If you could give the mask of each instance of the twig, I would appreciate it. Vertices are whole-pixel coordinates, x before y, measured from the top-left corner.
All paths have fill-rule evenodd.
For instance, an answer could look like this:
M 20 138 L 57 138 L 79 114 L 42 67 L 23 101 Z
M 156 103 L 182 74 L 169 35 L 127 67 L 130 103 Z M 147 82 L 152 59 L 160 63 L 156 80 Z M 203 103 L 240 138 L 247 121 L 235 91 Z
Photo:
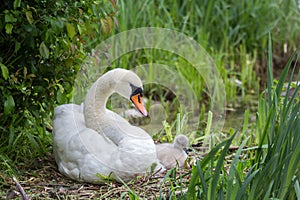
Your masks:
M 23 200 L 30 200 L 30 199 L 26 194 L 24 190 L 20 184 L 19 183 L 18 181 L 14 176 L 13 179 L 16 184 L 16 186 L 19 191 L 21 195 Z
M 12 199 L 17 197 L 15 196 L 18 196 L 20 193 L 19 192 L 14 190 L 10 190 L 7 195 L 6 198 L 6 200 Z
M 161 166 L 158 170 L 151 174 L 147 180 L 145 181 L 149 181 L 149 179 L 153 178 L 160 173 L 164 171 L 162 171 L 163 169 Z

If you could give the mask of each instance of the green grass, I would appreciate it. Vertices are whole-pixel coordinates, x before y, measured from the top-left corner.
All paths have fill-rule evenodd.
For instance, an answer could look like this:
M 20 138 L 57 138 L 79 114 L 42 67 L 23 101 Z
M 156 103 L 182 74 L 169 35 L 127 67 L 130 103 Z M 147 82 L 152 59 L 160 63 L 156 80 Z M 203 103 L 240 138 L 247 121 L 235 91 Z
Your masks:
M 246 153 L 243 149 L 249 139 L 249 137 L 244 140 L 239 147 L 230 164 L 225 162 L 229 147 L 236 135 L 232 135 L 231 138 L 221 143 L 211 150 L 209 154 L 202 160 L 197 162 L 193 167 L 191 180 L 188 191 L 186 195 L 188 199 L 270 199 L 294 199 L 299 198 L 300 165 L 299 161 L 300 157 L 300 137 L 299 133 L 300 129 L 299 116 L 300 108 L 299 93 L 300 85 L 296 86 L 293 96 L 286 95 L 281 97 L 285 81 L 288 83 L 287 90 L 290 90 L 295 67 L 292 66 L 292 60 L 299 60 L 300 52 L 298 49 L 292 56 L 286 65 L 282 74 L 275 87 L 273 83 L 272 68 L 271 59 L 269 59 L 268 66 L 269 77 L 268 78 L 268 94 L 260 97 L 257 119 L 259 121 L 262 116 L 265 120 L 263 124 L 257 124 L 257 129 L 264 132 L 258 135 L 258 146 L 250 149 Z M 268 49 L 269 53 L 269 58 L 272 58 L 271 44 Z M 288 80 L 287 75 L 289 70 L 293 72 Z M 249 156 L 240 158 L 243 154 Z
M 215 62 L 225 84 L 227 98 L 227 102 L 234 103 L 238 96 L 242 95 L 244 101 L 248 100 L 244 98 L 248 92 L 257 95 L 259 87 L 258 81 L 254 75 L 254 70 L 259 71 L 259 67 L 265 67 L 265 51 L 267 48 L 268 33 L 271 32 L 275 48 L 274 57 L 278 57 L 284 54 L 282 46 L 286 45 L 289 51 L 293 51 L 297 47 L 297 43 L 300 30 L 300 13 L 294 0 L 288 1 L 284 3 L 278 0 L 270 0 L 262 2 L 256 1 L 250 1 L 237 3 L 229 1 L 206 1 L 200 2 L 196 0 L 186 1 L 175 1 L 163 0 L 161 1 L 150 1 L 134 2 L 120 1 L 119 32 L 141 27 L 162 27 L 172 29 L 186 34 L 192 37 L 211 54 Z M 156 54 L 150 53 L 150 57 L 142 54 L 138 57 L 134 56 L 128 56 L 125 60 L 121 60 L 118 64 L 125 66 L 135 66 L 135 63 L 143 63 L 147 58 L 147 63 L 172 60 L 173 65 L 177 61 L 176 56 L 163 52 Z M 180 65 L 185 67 L 184 74 L 189 72 L 188 64 L 179 60 Z M 204 85 L 199 77 L 194 85 Z M 241 85 L 237 86 L 235 79 L 241 80 Z M 196 88 L 196 91 L 202 91 L 203 88 Z

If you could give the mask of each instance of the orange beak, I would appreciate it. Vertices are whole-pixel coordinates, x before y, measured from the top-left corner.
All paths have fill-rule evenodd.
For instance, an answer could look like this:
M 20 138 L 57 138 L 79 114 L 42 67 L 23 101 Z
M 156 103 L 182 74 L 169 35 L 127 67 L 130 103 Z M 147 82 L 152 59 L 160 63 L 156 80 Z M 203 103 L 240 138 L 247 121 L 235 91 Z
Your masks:
M 139 93 L 130 97 L 131 101 L 133 102 L 135 106 L 143 115 L 147 117 L 148 115 L 148 114 L 142 102 L 142 98 L 140 94 Z

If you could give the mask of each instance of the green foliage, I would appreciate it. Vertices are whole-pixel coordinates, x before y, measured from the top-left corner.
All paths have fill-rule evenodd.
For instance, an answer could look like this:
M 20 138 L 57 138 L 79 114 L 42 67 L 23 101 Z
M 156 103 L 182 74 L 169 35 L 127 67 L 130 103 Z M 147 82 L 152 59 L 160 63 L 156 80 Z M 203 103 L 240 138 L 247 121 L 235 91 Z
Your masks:
M 298 98 L 300 88 L 299 81 L 294 90 L 291 86 L 292 84 L 292 78 L 294 74 L 295 66 L 293 69 L 287 85 L 287 92 L 282 98 L 282 92 L 284 88 L 284 84 L 294 59 L 299 60 L 300 51 L 298 51 L 293 54 L 282 73 L 282 74 L 275 88 L 273 85 L 273 81 L 270 77 L 268 80 L 268 101 L 266 106 L 268 107 L 266 114 L 267 120 L 264 125 L 264 133 L 260 139 L 259 137 L 259 147 L 254 162 L 257 163 L 256 167 L 259 171 L 259 178 L 254 179 L 250 192 L 250 197 L 255 197 L 259 196 L 263 197 L 274 196 L 280 199 L 294 198 L 296 192 L 294 189 L 295 184 L 300 181 L 300 176 L 299 172 L 300 164 L 298 161 L 300 157 L 300 151 L 299 147 L 300 143 L 299 130 L 300 132 L 300 126 L 299 122 L 300 118 L 300 102 Z M 266 137 L 268 146 L 267 151 L 264 151 L 261 147 L 265 139 Z M 269 62 L 269 72 L 272 68 L 272 63 Z M 266 186 L 264 187 L 259 187 L 260 183 Z
M 42 1 L 16 0 L 2 2 L 0 9 L 0 28 L 1 32 L 0 43 L 0 106 L 0 127 L 1 133 L 0 137 L 1 143 L 0 153 L 6 154 L 12 160 L 24 160 L 47 151 L 47 147 L 51 145 L 51 134 L 45 130 L 51 128 L 50 123 L 55 105 L 68 102 L 72 94 L 74 77 L 87 53 L 91 48 L 110 33 L 113 28 L 117 9 L 116 2 L 103 0 L 95 1 L 90 0 L 82 1 L 47 0 Z
M 300 27 L 299 10 L 296 0 L 291 0 L 283 2 L 279 0 L 254 1 L 256 0 L 240 2 L 229 0 L 224 1 L 220 0 L 212 1 L 206 0 L 202 1 L 194 0 L 186 1 L 180 0 L 172 1 L 168 0 L 154 1 L 146 1 L 130 2 L 121 0 L 120 3 L 120 30 L 122 31 L 134 28 L 146 26 L 164 27 L 176 30 L 192 36 L 208 50 L 212 48 L 220 50 L 219 52 L 232 56 L 239 56 L 244 49 L 251 54 L 255 49 L 259 49 L 262 54 L 267 47 L 267 36 L 269 32 L 272 32 L 274 43 L 282 48 L 286 41 L 289 50 L 298 47 L 296 43 Z M 288 32 L 285 30 L 292 30 Z M 130 12 L 125 11 L 130 10 Z
M 299 197 L 300 165 L 299 161 L 300 157 L 300 137 L 299 133 L 300 129 L 299 117 L 300 107 L 299 95 L 300 85 L 298 81 L 293 89 L 291 86 L 295 68 L 293 68 L 290 78 L 285 86 L 288 72 L 292 66 L 292 60 L 299 61 L 300 53 L 298 49 L 292 56 L 286 66 L 276 86 L 274 86 L 272 76 L 268 76 L 268 94 L 260 97 L 259 104 L 263 104 L 258 111 L 257 117 L 259 122 L 257 129 L 261 129 L 263 133 L 258 135 L 258 146 L 247 149 L 244 148 L 248 141 L 249 137 L 245 139 L 239 147 L 230 164 L 226 164 L 225 157 L 228 151 L 230 145 L 236 134 L 229 139 L 219 144 L 206 155 L 202 161 L 197 161 L 195 166 L 192 168 L 190 185 L 186 194 L 186 199 L 281 199 L 295 199 Z M 269 75 L 272 74 L 272 63 L 270 59 L 268 65 Z M 282 92 L 286 86 L 287 93 L 282 97 Z M 259 120 L 262 116 L 266 121 Z M 270 44 L 269 52 L 273 49 Z M 254 149 L 255 156 L 251 156 Z M 269 57 L 272 58 L 272 53 L 269 53 Z
M 245 99 L 248 93 L 257 95 L 259 91 L 259 74 L 255 75 L 255 71 L 264 74 L 264 67 L 266 67 L 265 56 L 265 49 L 267 49 L 267 37 L 271 31 L 274 44 L 274 58 L 280 58 L 280 64 L 274 66 L 277 67 L 286 62 L 284 58 L 288 52 L 294 51 L 298 44 L 300 28 L 300 14 L 296 0 L 282 1 L 278 0 L 256 1 L 252 0 L 250 1 L 238 2 L 229 0 L 203 1 L 194 0 L 184 1 L 180 0 L 172 1 L 168 0 L 154 1 L 127 1 L 119 0 L 120 10 L 119 21 L 120 23 L 118 31 L 124 31 L 141 27 L 163 27 L 178 31 L 190 36 L 194 39 L 211 54 L 213 58 L 225 85 L 227 102 L 236 106 L 237 96 L 241 95 L 243 99 L 243 103 L 247 103 Z M 174 55 L 170 55 L 166 52 L 153 53 L 151 49 L 144 53 L 140 51 L 119 61 L 122 66 L 134 66 L 138 64 L 145 63 L 145 60 L 165 63 L 167 59 L 173 64 L 167 63 L 170 65 L 180 66 L 180 71 L 191 83 L 195 91 L 199 91 L 200 100 L 203 96 L 204 83 L 199 77 L 188 76 L 194 74 L 190 69 L 189 63 L 186 62 Z

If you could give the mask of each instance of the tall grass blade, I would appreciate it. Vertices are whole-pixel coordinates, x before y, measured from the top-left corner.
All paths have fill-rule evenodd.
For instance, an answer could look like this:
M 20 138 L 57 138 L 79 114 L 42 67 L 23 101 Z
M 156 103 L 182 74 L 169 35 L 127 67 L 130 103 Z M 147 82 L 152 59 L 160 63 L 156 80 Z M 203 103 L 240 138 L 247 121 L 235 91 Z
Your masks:
M 162 185 L 168 180 L 170 176 L 173 172 L 173 170 L 168 170 L 164 177 L 164 180 L 163 178 L 162 183 L 160 189 L 160 195 L 159 199 L 165 199 L 163 194 L 163 190 Z
M 268 189 L 265 194 L 263 199 L 265 200 L 269 200 L 269 197 L 272 190 L 274 184 L 274 180 L 272 180 L 269 185 Z
M 231 138 L 230 139 L 226 141 L 225 145 L 221 153 L 221 154 L 218 159 L 217 166 L 215 167 L 214 174 L 210 183 L 209 188 L 208 199 L 214 199 L 217 197 L 214 195 L 218 194 L 218 182 L 221 175 L 221 171 L 224 163 L 225 157 L 227 153 L 231 143 L 232 143 L 232 141 L 236 135 L 237 131 L 231 136 Z
M 140 199 L 136 193 L 133 191 L 135 190 L 133 190 L 121 179 L 119 179 L 124 186 L 128 189 L 128 195 L 130 199 L 131 200 L 139 200 Z
M 201 180 L 202 190 L 203 188 L 203 192 L 206 196 L 207 192 L 207 186 L 204 177 L 203 172 L 201 168 L 199 160 L 196 160 L 196 166 L 193 166 L 191 173 L 191 178 L 188 186 L 188 190 L 186 194 L 186 198 L 189 199 L 196 199 L 196 187 L 200 180 Z
M 227 144 L 228 140 L 224 141 L 218 144 L 203 158 L 200 163 L 203 168 L 204 166 L 208 165 L 209 161 L 212 165 L 213 164 L 214 158 L 214 157 L 217 153 L 220 150 Z
M 300 199 L 300 191 L 299 180 L 296 180 L 294 185 L 297 198 L 298 199 Z
M 272 95 L 273 81 L 273 75 L 272 73 L 273 69 L 272 71 L 273 66 L 272 57 L 272 44 L 271 33 L 269 33 L 268 42 L 268 54 L 267 71 L 268 76 L 267 83 L 268 97 L 269 107 L 273 107 L 271 106 L 272 98 L 271 100 Z
M 235 177 L 236 177 L 238 173 L 236 168 L 239 161 L 239 158 L 243 149 L 245 146 L 249 138 L 250 137 L 246 138 L 240 146 L 235 155 L 233 160 L 232 161 L 229 171 L 228 175 L 227 184 L 226 195 L 226 199 L 232 199 L 235 194 L 231 191 L 233 191 L 233 187 L 241 181 L 239 177 L 238 178 L 237 183 L 234 184 Z M 242 171 L 241 173 L 243 173 Z
M 260 169 L 256 170 L 252 173 L 246 178 L 238 191 L 235 199 L 242 199 L 243 195 L 245 195 L 246 190 L 248 186 L 251 182 L 252 180 L 260 170 L 258 170 Z
M 276 87 L 276 96 L 279 97 L 281 96 L 282 89 L 283 89 L 286 78 L 288 74 L 288 72 L 290 69 L 292 62 L 294 59 L 296 55 L 296 53 L 295 51 L 289 59 L 288 62 L 285 67 L 279 79 L 278 83 Z

